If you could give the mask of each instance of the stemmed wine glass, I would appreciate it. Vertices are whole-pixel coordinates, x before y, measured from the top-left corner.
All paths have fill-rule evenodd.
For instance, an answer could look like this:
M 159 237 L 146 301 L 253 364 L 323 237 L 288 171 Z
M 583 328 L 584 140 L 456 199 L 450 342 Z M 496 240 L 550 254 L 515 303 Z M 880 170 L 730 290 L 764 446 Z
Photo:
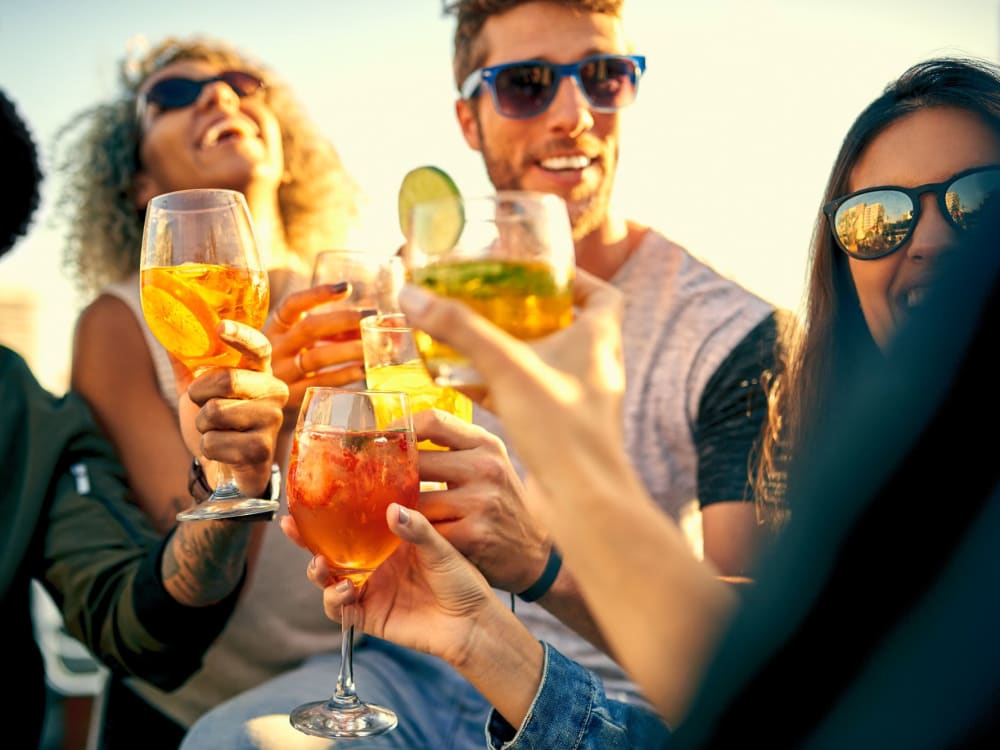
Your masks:
M 248 207 L 242 192 L 220 189 L 192 189 L 157 195 L 150 200 L 146 208 L 141 261 L 141 296 L 144 318 L 160 344 L 197 376 L 213 367 L 237 367 L 241 354 L 225 344 L 215 331 L 220 319 L 234 320 L 259 329 L 265 321 L 269 304 L 268 276 L 260 261 Z M 219 463 L 216 489 L 208 500 L 176 515 L 179 521 L 231 518 L 276 511 L 280 505 L 275 500 L 246 497 L 236 484 L 229 466 Z
M 307 547 L 315 554 L 322 554 L 329 562 L 333 576 L 350 579 L 356 587 L 363 587 L 376 568 L 389 557 L 400 541 L 388 528 L 385 511 L 392 502 L 415 508 L 419 495 L 417 450 L 408 397 L 400 392 L 342 389 L 313 386 L 306 389 L 293 438 L 288 476 L 288 508 Z M 343 630 L 341 664 L 335 692 L 329 699 L 304 704 L 291 711 L 290 724 L 304 733 L 322 737 L 367 737 L 390 731 L 397 725 L 397 716 L 391 709 L 362 702 L 355 690 L 352 664 L 354 627 L 353 610 L 356 605 L 344 605 L 342 612 Z
M 440 295 L 457 299 L 522 341 L 540 338 L 568 325 L 573 318 L 572 282 L 575 272 L 575 253 L 567 205 L 556 195 L 527 191 L 499 191 L 492 195 L 477 197 L 452 196 L 413 204 L 404 258 L 412 281 Z M 469 395 L 481 390 L 482 380 L 468 361 L 452 348 L 417 329 L 415 339 L 428 369 L 438 384 L 458 387 Z

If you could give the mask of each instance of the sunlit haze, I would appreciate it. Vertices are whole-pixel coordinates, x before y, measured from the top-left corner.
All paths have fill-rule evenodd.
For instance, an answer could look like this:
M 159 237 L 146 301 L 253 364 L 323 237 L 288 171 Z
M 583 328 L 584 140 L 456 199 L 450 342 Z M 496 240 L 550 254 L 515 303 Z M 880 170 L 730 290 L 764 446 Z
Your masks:
M 683 3 L 660 0 L 626 0 L 626 31 L 649 63 L 637 101 L 627 113 L 614 203 L 624 215 L 653 225 L 726 273 L 780 305 L 799 307 L 806 256 L 825 180 L 844 133 L 859 111 L 912 62 L 944 53 L 996 59 L 999 45 L 997 0 L 836 0 L 704 0 Z M 465 194 L 489 190 L 480 158 L 462 140 L 453 113 L 454 88 L 450 71 L 452 18 L 442 16 L 440 0 L 287 1 L 122 3 L 109 0 L 10 2 L 0 16 L 0 82 L 31 125 L 47 158 L 57 129 L 78 111 L 116 92 L 118 63 L 129 39 L 142 34 L 154 43 L 164 36 L 201 34 L 227 39 L 286 79 L 335 145 L 368 196 L 364 219 L 352 244 L 384 251 L 401 242 L 396 216 L 396 194 L 402 174 L 419 164 L 435 164 L 451 174 Z M 41 338 L 31 361 L 42 381 L 55 391 L 65 388 L 72 327 L 81 304 L 60 265 L 64 231 L 53 211 L 58 176 L 47 176 L 42 207 L 29 236 L 0 265 L 0 296 L 24 287 L 39 294 Z

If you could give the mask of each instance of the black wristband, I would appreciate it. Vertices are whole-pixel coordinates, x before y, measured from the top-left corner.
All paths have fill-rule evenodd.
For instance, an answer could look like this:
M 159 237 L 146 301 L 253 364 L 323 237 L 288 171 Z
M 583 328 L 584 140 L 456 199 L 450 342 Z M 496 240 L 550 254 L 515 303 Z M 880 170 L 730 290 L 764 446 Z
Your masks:
M 544 569 L 539 578 L 527 589 L 517 594 L 517 596 L 526 602 L 532 602 L 540 598 L 547 593 L 556 579 L 561 567 L 562 559 L 554 544 L 550 549 L 548 560 Z

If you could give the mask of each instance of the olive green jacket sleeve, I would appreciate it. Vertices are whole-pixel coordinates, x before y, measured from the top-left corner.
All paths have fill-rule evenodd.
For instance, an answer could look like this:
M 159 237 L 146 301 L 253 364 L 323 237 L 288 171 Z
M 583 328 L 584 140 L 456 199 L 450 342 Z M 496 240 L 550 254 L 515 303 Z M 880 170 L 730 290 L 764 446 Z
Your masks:
M 163 587 L 160 560 L 166 540 L 157 534 L 129 498 L 124 472 L 108 442 L 102 437 L 82 399 L 71 393 L 58 399 L 42 389 L 19 356 L 0 346 L 0 509 L 6 522 L 0 529 L 0 603 L 4 616 L 30 612 L 27 601 L 20 602 L 32 577 L 43 583 L 63 613 L 67 629 L 115 673 L 137 675 L 167 690 L 178 686 L 200 667 L 202 654 L 224 626 L 234 606 L 240 587 L 219 604 L 200 608 L 181 606 Z

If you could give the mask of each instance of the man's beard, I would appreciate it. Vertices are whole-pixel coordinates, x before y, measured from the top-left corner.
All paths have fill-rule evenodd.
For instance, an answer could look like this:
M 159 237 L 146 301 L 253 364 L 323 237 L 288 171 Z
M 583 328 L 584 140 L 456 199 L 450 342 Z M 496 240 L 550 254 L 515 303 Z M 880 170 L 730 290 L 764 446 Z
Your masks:
M 605 161 L 604 179 L 599 183 L 597 190 L 578 196 L 571 196 L 566 200 L 574 241 L 579 241 L 600 227 L 607 217 L 609 211 L 614 169 L 617 159 L 612 162 Z M 511 163 L 500 158 L 495 158 L 487 144 L 477 118 L 477 125 L 482 156 L 488 176 L 495 190 L 525 190 L 523 183 L 524 169 L 517 171 Z

